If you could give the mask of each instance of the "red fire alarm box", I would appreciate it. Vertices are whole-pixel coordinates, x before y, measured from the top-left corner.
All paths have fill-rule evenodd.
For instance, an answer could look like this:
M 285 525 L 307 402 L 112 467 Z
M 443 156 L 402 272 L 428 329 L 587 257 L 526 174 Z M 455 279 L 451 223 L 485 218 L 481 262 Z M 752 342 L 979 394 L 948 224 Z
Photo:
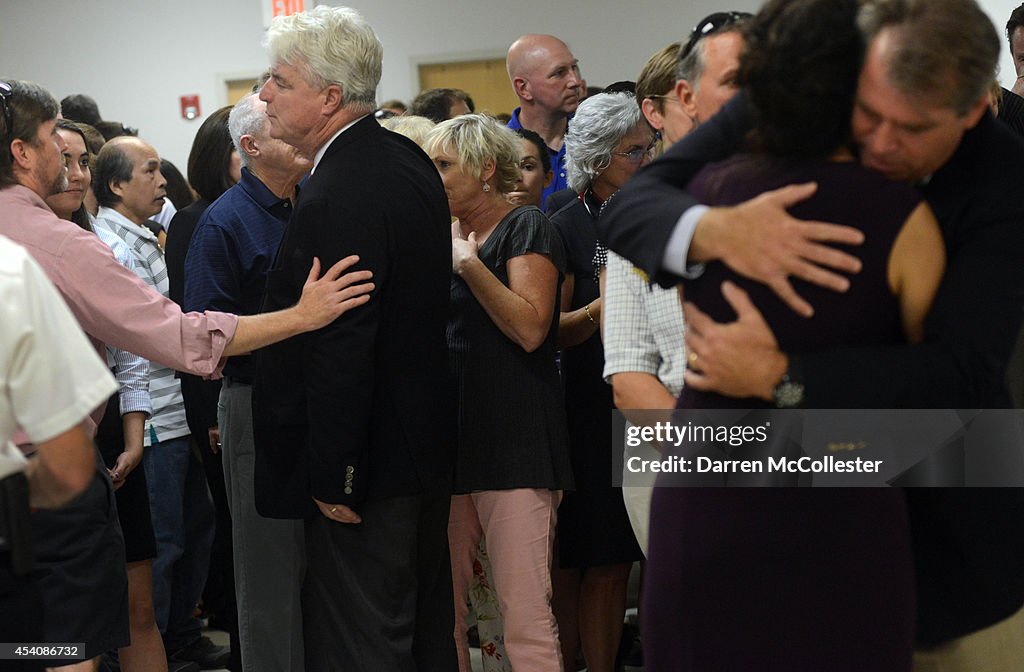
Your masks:
M 182 117 L 187 120 L 193 120 L 200 116 L 200 108 L 199 97 L 198 93 L 193 95 L 185 95 L 180 97 L 181 111 Z

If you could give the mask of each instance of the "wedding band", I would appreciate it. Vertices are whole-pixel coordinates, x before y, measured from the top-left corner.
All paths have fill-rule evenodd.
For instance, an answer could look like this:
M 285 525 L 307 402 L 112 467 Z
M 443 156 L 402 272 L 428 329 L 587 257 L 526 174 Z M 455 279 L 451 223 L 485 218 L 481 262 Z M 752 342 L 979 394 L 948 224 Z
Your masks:
M 216 441 L 216 445 L 217 447 L 221 447 L 222 445 L 222 443 L 218 441 L 217 443 Z
M 328 510 L 332 513 L 334 513 L 337 511 L 337 507 L 332 507 Z
M 699 355 L 694 351 L 690 351 L 688 355 L 688 360 L 691 368 L 696 368 L 697 363 L 699 359 Z

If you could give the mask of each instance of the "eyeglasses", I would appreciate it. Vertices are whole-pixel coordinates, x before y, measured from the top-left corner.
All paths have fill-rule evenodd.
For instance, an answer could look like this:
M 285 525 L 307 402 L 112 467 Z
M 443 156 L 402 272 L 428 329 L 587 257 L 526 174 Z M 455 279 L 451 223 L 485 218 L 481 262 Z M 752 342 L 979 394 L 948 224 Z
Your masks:
M 680 103 L 678 96 L 672 95 L 664 94 L 666 95 L 649 95 L 645 97 L 646 99 L 659 100 L 672 100 Z
M 8 101 L 13 95 L 13 88 L 7 83 L 0 80 L 0 106 L 2 104 L 5 123 L 4 140 L 13 139 L 13 109 L 11 105 Z
M 680 53 L 679 60 L 685 59 L 700 40 L 740 21 L 752 18 L 752 14 L 748 12 L 729 11 L 713 13 L 702 20 L 694 27 L 684 48 Z
M 642 162 L 644 158 L 653 159 L 657 144 L 657 140 L 655 140 L 645 148 L 638 148 L 625 152 L 612 152 L 613 155 L 625 157 L 630 162 L 634 164 L 638 164 Z

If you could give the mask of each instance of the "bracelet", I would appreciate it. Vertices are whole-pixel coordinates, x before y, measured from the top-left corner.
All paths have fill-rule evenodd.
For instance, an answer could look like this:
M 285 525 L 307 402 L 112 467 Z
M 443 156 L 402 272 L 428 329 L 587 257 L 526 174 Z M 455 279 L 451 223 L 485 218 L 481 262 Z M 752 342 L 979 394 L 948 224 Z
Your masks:
M 597 325 L 597 323 L 592 316 L 590 310 L 590 305 L 589 303 L 584 306 L 584 310 L 586 315 L 588 319 L 592 324 Z

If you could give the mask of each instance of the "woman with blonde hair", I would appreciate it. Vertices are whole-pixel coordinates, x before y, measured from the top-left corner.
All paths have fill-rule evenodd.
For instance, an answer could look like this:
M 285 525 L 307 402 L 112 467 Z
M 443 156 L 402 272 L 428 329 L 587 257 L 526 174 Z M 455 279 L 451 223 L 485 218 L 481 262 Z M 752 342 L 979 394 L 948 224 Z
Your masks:
M 564 252 L 557 235 L 546 218 L 535 206 L 514 206 L 507 198 L 519 179 L 519 145 L 514 133 L 484 115 L 465 115 L 439 124 L 426 139 L 426 150 L 441 174 L 453 216 L 453 271 L 448 336 L 451 363 L 459 388 L 459 437 L 449 531 L 456 614 L 455 634 L 461 671 L 470 671 L 465 623 L 467 587 L 471 584 L 477 544 L 483 534 L 494 572 L 494 584 L 505 629 L 504 644 L 513 669 L 556 672 L 562 670 L 556 623 L 551 611 L 550 564 L 557 508 L 563 491 L 572 486 L 555 353 Z

